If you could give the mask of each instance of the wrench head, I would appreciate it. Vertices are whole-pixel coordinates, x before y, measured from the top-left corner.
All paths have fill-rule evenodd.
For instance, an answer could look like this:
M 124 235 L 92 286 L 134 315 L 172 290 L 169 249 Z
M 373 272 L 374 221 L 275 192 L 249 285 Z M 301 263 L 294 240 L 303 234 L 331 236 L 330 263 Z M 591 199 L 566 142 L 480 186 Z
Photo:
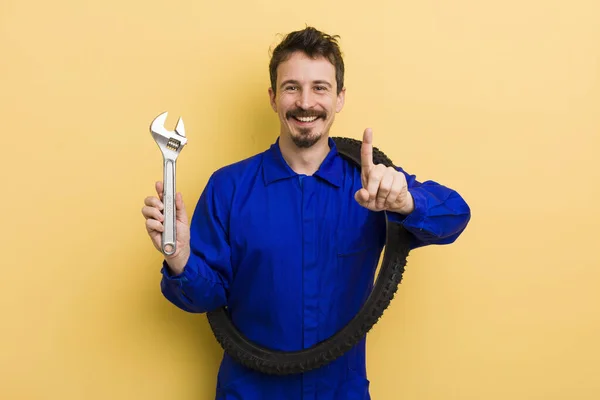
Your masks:
M 181 117 L 179 117 L 179 118 L 176 125 L 175 130 L 176 133 L 184 137 L 186 136 L 185 133 L 185 129 L 183 121 Z
M 174 131 L 168 131 L 164 126 L 169 112 L 164 112 L 157 116 L 153 121 L 150 128 L 152 133 L 167 137 L 173 137 L 173 135 L 177 135 L 185 137 L 185 129 L 183 121 L 181 117 L 179 118 Z
M 171 156 L 178 154 L 179 152 L 187 142 L 187 139 L 185 135 L 185 129 L 183 121 L 181 117 L 179 118 L 174 131 L 167 130 L 164 125 L 168 116 L 168 112 L 164 112 L 157 116 L 152 122 L 150 126 L 150 130 L 155 140 L 163 152 L 164 153 L 170 153 Z

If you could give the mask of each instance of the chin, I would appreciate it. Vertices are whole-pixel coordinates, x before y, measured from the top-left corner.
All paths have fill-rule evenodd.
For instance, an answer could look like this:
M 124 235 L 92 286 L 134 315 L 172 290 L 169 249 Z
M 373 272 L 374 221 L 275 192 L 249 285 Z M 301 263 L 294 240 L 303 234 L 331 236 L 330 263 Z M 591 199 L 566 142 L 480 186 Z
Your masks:
M 311 147 L 316 143 L 318 142 L 318 138 L 314 138 L 294 137 L 292 139 L 295 145 L 299 148 L 306 149 Z
M 315 135 L 311 135 L 310 133 L 300 133 L 298 134 L 292 134 L 291 137 L 292 140 L 297 147 L 304 149 L 309 148 L 316 144 L 324 135 L 320 133 Z

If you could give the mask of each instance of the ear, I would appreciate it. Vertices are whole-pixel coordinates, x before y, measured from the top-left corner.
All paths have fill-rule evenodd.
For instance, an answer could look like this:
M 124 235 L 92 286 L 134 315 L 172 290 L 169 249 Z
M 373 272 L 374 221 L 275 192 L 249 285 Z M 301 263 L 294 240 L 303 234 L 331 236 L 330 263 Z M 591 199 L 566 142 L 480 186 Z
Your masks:
M 276 97 L 276 95 L 271 87 L 269 87 L 268 90 L 270 101 L 271 106 L 274 111 L 277 112 Z
M 337 96 L 336 108 L 336 112 L 339 113 L 343 108 L 345 101 L 345 94 L 346 90 L 344 87 Z

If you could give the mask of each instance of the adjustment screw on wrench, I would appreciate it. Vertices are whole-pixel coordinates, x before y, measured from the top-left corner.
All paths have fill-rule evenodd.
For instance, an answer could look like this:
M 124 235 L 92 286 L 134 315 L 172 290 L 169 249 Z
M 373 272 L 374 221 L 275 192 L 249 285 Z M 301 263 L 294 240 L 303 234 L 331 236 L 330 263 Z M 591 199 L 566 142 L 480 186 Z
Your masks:
M 174 131 L 170 131 L 163 127 L 169 112 L 164 112 L 155 118 L 149 127 L 152 135 L 162 152 L 163 158 L 163 177 L 164 230 L 162 236 L 161 248 L 164 255 L 173 255 L 176 250 L 176 212 L 175 199 L 176 165 L 176 161 L 180 152 L 187 142 L 183 120 L 179 118 Z

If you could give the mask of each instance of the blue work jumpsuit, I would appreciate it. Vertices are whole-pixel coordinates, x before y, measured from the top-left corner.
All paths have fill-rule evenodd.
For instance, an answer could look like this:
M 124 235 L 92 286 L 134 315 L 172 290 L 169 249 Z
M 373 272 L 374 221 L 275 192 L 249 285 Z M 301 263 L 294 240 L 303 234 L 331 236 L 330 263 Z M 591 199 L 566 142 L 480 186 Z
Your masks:
M 177 276 L 171 275 L 163 262 L 161 288 L 164 297 L 186 312 L 201 313 L 223 306 L 228 306 L 234 324 L 249 339 L 269 348 L 290 351 L 310 347 L 334 334 L 356 314 L 369 294 L 386 236 L 385 213 L 368 211 L 354 200 L 354 193 L 362 187 L 360 168 L 340 156 L 333 140 L 329 138 L 330 151 L 314 176 L 300 176 L 289 167 L 281 155 L 278 138 L 266 151 L 222 168 L 212 174 L 195 208 L 191 221 L 191 257 L 183 272 Z M 301 374 L 282 376 L 265 375 L 241 366 L 225 353 L 218 372 L 216 399 L 271 400 L 370 400 L 365 358 L 365 339 L 346 354 L 324 367 Z M 432 244 L 453 243 L 465 228 L 470 218 L 470 208 L 457 192 L 433 181 L 420 182 L 400 168 L 405 175 L 416 207 L 409 216 L 387 212 L 387 218 L 404 225 L 412 234 L 412 249 Z

